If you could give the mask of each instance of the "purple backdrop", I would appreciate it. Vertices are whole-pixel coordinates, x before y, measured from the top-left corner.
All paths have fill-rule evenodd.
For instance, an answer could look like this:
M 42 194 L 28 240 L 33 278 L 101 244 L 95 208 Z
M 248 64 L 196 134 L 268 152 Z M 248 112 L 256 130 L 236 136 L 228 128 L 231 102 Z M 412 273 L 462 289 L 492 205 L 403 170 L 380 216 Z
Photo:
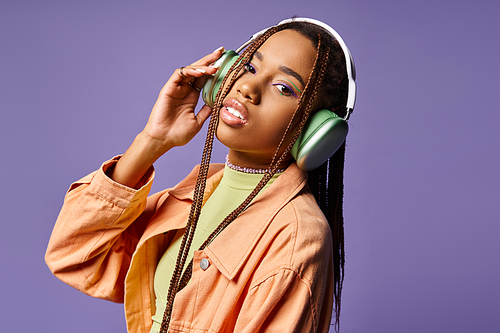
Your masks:
M 0 331 L 5 332 L 126 332 L 122 306 L 91 298 L 71 289 L 51 275 L 43 260 L 45 248 L 65 192 L 71 182 L 98 168 L 102 161 L 123 152 L 144 125 L 159 90 L 174 69 L 191 62 L 218 47 L 235 48 L 254 32 L 296 14 L 330 22 L 342 35 L 353 53 L 357 65 L 359 94 L 351 124 L 346 161 L 345 202 L 347 264 L 341 325 L 344 333 L 499 332 L 500 290 L 499 244 L 500 182 L 498 86 L 500 52 L 498 43 L 500 3 L 493 1 L 413 1 L 385 0 L 252 2 L 220 1 L 0 1 L 0 136 L 2 188 L 1 200 L 2 226 L 0 245 Z M 186 147 L 175 149 L 157 163 L 156 191 L 176 183 L 200 159 L 204 132 Z M 217 145 L 213 160 L 222 162 L 226 149 Z M 183 165 L 174 169 L 170 160 Z

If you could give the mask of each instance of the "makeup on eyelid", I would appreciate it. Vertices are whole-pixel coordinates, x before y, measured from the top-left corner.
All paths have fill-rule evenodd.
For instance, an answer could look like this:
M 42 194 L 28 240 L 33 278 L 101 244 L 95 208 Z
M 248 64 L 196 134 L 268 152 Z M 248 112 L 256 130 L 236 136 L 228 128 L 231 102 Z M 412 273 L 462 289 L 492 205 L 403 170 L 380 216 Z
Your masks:
M 301 93 L 303 92 L 299 89 L 298 88 L 292 81 L 287 79 L 287 81 L 289 81 L 295 88 L 299 93 Z
M 297 98 L 298 97 L 295 93 L 291 87 L 283 83 L 274 83 L 269 85 L 274 86 L 285 86 L 290 92 L 290 94 Z M 280 90 L 280 95 L 283 96 L 286 94 L 282 93 L 284 92 Z

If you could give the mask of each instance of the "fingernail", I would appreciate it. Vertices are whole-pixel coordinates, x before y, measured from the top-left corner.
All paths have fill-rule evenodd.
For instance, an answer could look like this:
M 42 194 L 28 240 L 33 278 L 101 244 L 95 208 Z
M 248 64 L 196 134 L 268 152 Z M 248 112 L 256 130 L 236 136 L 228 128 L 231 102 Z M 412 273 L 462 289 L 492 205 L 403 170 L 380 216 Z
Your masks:
M 224 52 L 225 50 L 223 46 L 220 47 L 213 51 L 213 53 L 218 52 L 216 51 L 220 51 Z
M 216 64 L 213 64 L 208 67 L 218 69 L 221 67 L 214 65 Z
M 202 73 L 206 73 L 206 71 L 205 70 L 196 68 L 195 70 Z

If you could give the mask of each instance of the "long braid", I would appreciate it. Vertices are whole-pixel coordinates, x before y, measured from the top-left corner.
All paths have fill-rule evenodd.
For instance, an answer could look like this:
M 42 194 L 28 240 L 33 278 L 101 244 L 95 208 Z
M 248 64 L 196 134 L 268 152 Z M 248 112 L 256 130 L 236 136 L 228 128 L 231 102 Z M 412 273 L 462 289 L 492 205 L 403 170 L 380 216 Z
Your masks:
M 198 176 L 194 191 L 193 201 L 185 233 L 183 237 L 174 272 L 170 283 L 166 307 L 160 332 L 164 333 L 168 331 L 174 299 L 178 291 L 185 287 L 191 278 L 193 261 L 191 261 L 183 272 L 196 227 L 201 211 L 215 133 L 218 125 L 219 113 L 223 102 L 239 75 L 243 67 L 251 58 L 256 50 L 273 34 L 286 28 L 286 24 L 268 30 L 243 51 L 239 58 L 232 66 L 222 82 L 223 89 L 218 90 L 209 125 Z M 342 145 L 335 155 L 315 172 L 309 172 L 309 184 L 319 205 L 325 214 L 331 226 L 334 245 L 334 303 L 336 318 L 335 326 L 338 331 L 339 324 L 340 304 L 345 262 L 343 216 L 342 212 L 343 184 L 343 169 L 345 145 Z M 203 250 L 238 216 L 243 212 L 274 175 L 278 167 L 284 160 L 300 133 L 310 113 L 313 103 L 318 95 L 323 78 L 327 75 L 328 58 L 330 54 L 329 46 L 321 48 L 321 35 L 319 35 L 316 60 L 305 88 L 298 105 L 273 156 L 270 166 L 259 183 L 240 206 L 230 213 L 205 241 L 198 250 Z M 302 113 L 301 120 L 288 145 L 279 158 L 277 158 L 284 142 L 293 127 L 297 114 Z M 333 189 L 337 189 L 338 193 L 329 193 Z
M 342 287 L 344 279 L 344 268 L 345 260 L 344 237 L 343 203 L 344 187 L 343 181 L 344 173 L 345 144 L 344 142 L 334 155 L 322 165 L 318 168 L 312 171 L 308 172 L 308 184 L 325 216 L 329 222 L 332 233 L 333 244 L 334 294 L 334 308 L 336 319 L 334 324 L 337 332 L 339 330 L 339 319 L 341 307 L 341 301 Z
M 173 275 L 170 284 L 167 299 L 167 303 L 160 331 L 164 333 L 168 331 L 175 295 L 189 282 L 192 272 L 192 261 L 190 262 L 181 278 L 181 276 L 192 241 L 201 210 L 208 172 L 215 133 L 218 123 L 218 115 L 224 99 L 238 77 L 238 74 L 257 49 L 273 34 L 285 28 L 284 25 L 270 29 L 243 51 L 238 60 L 232 66 L 230 70 L 231 75 L 226 75 L 222 83 L 223 89 L 219 90 L 210 120 L 199 172 L 194 193 L 193 201 L 185 233 L 182 240 Z M 243 211 L 274 175 L 278 167 L 292 147 L 307 119 L 313 102 L 317 95 L 319 86 L 324 75 L 326 63 L 325 54 L 318 45 L 317 55 L 313 69 L 298 106 L 273 157 L 271 165 L 262 179 L 256 187 L 239 207 L 226 217 L 223 221 L 202 245 L 200 249 L 203 249 Z M 306 106 L 300 123 L 290 143 L 276 162 L 276 158 L 284 140 L 291 128 L 295 116 L 302 107 L 310 89 L 311 85 L 313 89 L 307 101 Z M 318 59 L 322 59 L 319 74 L 316 74 Z M 225 84 L 229 78 L 229 84 Z
M 187 258 L 201 210 L 203 199 L 204 190 L 206 186 L 206 182 L 211 154 L 213 145 L 213 136 L 207 135 L 203 152 L 198 176 L 194 190 L 193 203 L 192 203 L 188 220 L 182 240 L 173 274 L 170 283 L 167 296 L 167 302 L 160 330 L 163 333 L 167 333 L 175 296 L 180 289 L 179 286 L 179 281 Z M 213 133 L 217 125 L 217 121 L 216 117 L 211 117 L 209 124 L 208 133 Z
M 343 204 L 344 186 L 343 182 L 344 172 L 345 148 L 345 142 L 332 157 L 329 161 L 328 194 L 328 202 L 332 203 L 329 208 L 329 219 L 334 222 L 332 226 L 333 242 L 334 279 L 334 307 L 336 315 L 335 325 L 338 332 L 339 329 L 339 318 L 341 307 L 341 301 L 342 287 L 344 279 L 344 268 L 345 260 L 344 237 Z
M 181 277 L 192 242 L 201 211 L 208 172 L 216 129 L 218 124 L 218 117 L 222 103 L 225 97 L 238 77 L 238 74 L 247 61 L 266 39 L 278 31 L 284 29 L 284 25 L 270 29 L 252 43 L 241 55 L 238 60 L 231 66 L 230 71 L 231 75 L 229 84 L 223 90 L 219 90 L 216 97 L 216 102 L 214 106 L 209 124 L 201 162 L 197 179 L 194 190 L 193 201 L 185 231 L 182 240 L 172 278 L 171 277 L 167 298 L 167 302 L 160 330 L 161 333 L 167 333 L 170 322 L 174 299 L 178 291 L 182 289 L 187 284 Z M 224 87 L 229 75 L 225 75 L 221 86 Z M 191 263 L 186 271 L 191 271 L 192 264 Z
M 266 171 L 263 177 L 257 185 L 242 203 L 232 212 L 226 217 L 205 241 L 198 250 L 203 250 L 237 217 L 241 214 L 274 175 L 278 167 L 283 161 L 293 146 L 305 123 L 312 107 L 315 98 L 318 92 L 318 88 L 321 84 L 328 58 L 328 49 L 325 53 L 321 48 L 321 44 L 318 44 L 316 59 L 307 84 L 302 95 L 297 108 L 285 131 L 281 141 L 276 150 L 270 166 Z M 296 115 L 303 107 L 304 101 L 307 101 L 302 117 L 301 122 L 296 130 L 292 139 L 285 150 L 281 155 L 279 159 L 274 163 L 285 138 L 292 128 L 293 123 Z M 190 281 L 192 271 L 192 260 L 183 275 L 181 281 L 181 289 Z M 309 95 L 310 87 L 314 87 Z M 317 70 L 320 61 L 319 70 Z M 308 99 L 304 96 L 310 96 Z
M 258 48 L 273 34 L 286 28 L 286 24 L 268 30 L 243 51 L 240 57 L 232 66 L 229 71 L 230 75 L 225 76 L 221 85 L 225 89 L 220 89 L 216 96 L 216 100 L 209 125 L 201 163 L 188 222 L 178 255 L 175 269 L 170 284 L 166 307 L 160 332 L 167 333 L 175 296 L 188 282 L 191 278 L 193 261 L 190 262 L 182 274 L 192 241 L 201 210 L 215 133 L 223 100 L 239 76 L 242 68 L 250 59 Z M 345 145 L 342 145 L 335 155 L 316 172 L 309 172 L 309 184 L 316 198 L 319 205 L 325 214 L 331 226 L 334 245 L 334 303 L 336 318 L 335 326 L 338 332 L 339 324 L 340 304 L 345 262 L 343 217 L 342 211 L 343 187 L 343 169 Z M 259 183 L 242 204 L 229 214 L 200 247 L 200 251 L 207 247 L 235 218 L 241 214 L 272 177 L 292 147 L 309 116 L 312 105 L 318 94 L 323 78 L 327 75 L 328 57 L 330 53 L 329 47 L 321 48 L 321 36 L 318 36 L 317 55 L 313 69 L 295 112 L 272 159 L 271 165 Z M 301 120 L 290 142 L 278 160 L 276 160 L 285 139 L 291 129 L 297 115 L 303 109 Z M 337 193 L 330 193 L 330 189 L 337 189 Z M 321 65 L 317 65 L 320 58 Z
M 344 240 L 343 195 L 343 179 L 345 148 L 344 143 L 329 160 L 317 169 L 308 172 L 308 184 L 318 204 L 328 221 L 332 233 L 333 243 L 334 298 L 335 324 L 335 330 L 339 332 L 342 287 L 344 278 L 344 265 L 345 261 Z M 318 43 L 318 33 L 322 36 L 325 46 L 331 50 L 327 69 L 318 98 L 318 105 L 322 108 L 331 110 L 341 117 L 345 117 L 346 113 L 345 107 L 348 95 L 348 82 L 345 56 L 338 42 L 326 31 L 319 27 L 305 22 L 296 21 L 290 23 L 288 28 L 299 32 L 310 39 L 314 44 Z

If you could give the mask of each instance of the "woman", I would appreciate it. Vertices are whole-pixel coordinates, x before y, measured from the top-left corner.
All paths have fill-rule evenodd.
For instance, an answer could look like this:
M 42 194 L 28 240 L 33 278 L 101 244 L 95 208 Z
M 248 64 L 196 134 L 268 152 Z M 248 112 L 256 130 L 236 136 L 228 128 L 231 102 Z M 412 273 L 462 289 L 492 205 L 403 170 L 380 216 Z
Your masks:
M 344 145 L 318 169 L 307 174 L 296 166 L 290 152 L 309 115 L 322 108 L 334 110 L 343 118 L 346 112 L 348 76 L 344 51 L 329 33 L 314 23 L 292 21 L 266 30 L 246 48 L 225 76 L 212 108 L 206 105 L 195 115 L 195 108 L 200 90 L 210 76 L 222 70 L 214 63 L 225 51 L 220 48 L 189 66 L 176 70 L 162 89 L 146 126 L 123 155 L 104 163 L 100 169 L 70 186 L 49 243 L 46 260 L 53 273 L 63 281 L 92 296 L 124 303 L 129 332 L 255 332 L 259 331 L 328 332 L 333 307 L 338 321 L 343 270 L 343 225 L 342 214 Z M 152 163 L 172 148 L 186 144 L 194 137 L 212 113 L 201 165 L 174 188 L 148 196 L 154 174 Z M 226 165 L 209 164 L 214 133 L 229 150 Z

